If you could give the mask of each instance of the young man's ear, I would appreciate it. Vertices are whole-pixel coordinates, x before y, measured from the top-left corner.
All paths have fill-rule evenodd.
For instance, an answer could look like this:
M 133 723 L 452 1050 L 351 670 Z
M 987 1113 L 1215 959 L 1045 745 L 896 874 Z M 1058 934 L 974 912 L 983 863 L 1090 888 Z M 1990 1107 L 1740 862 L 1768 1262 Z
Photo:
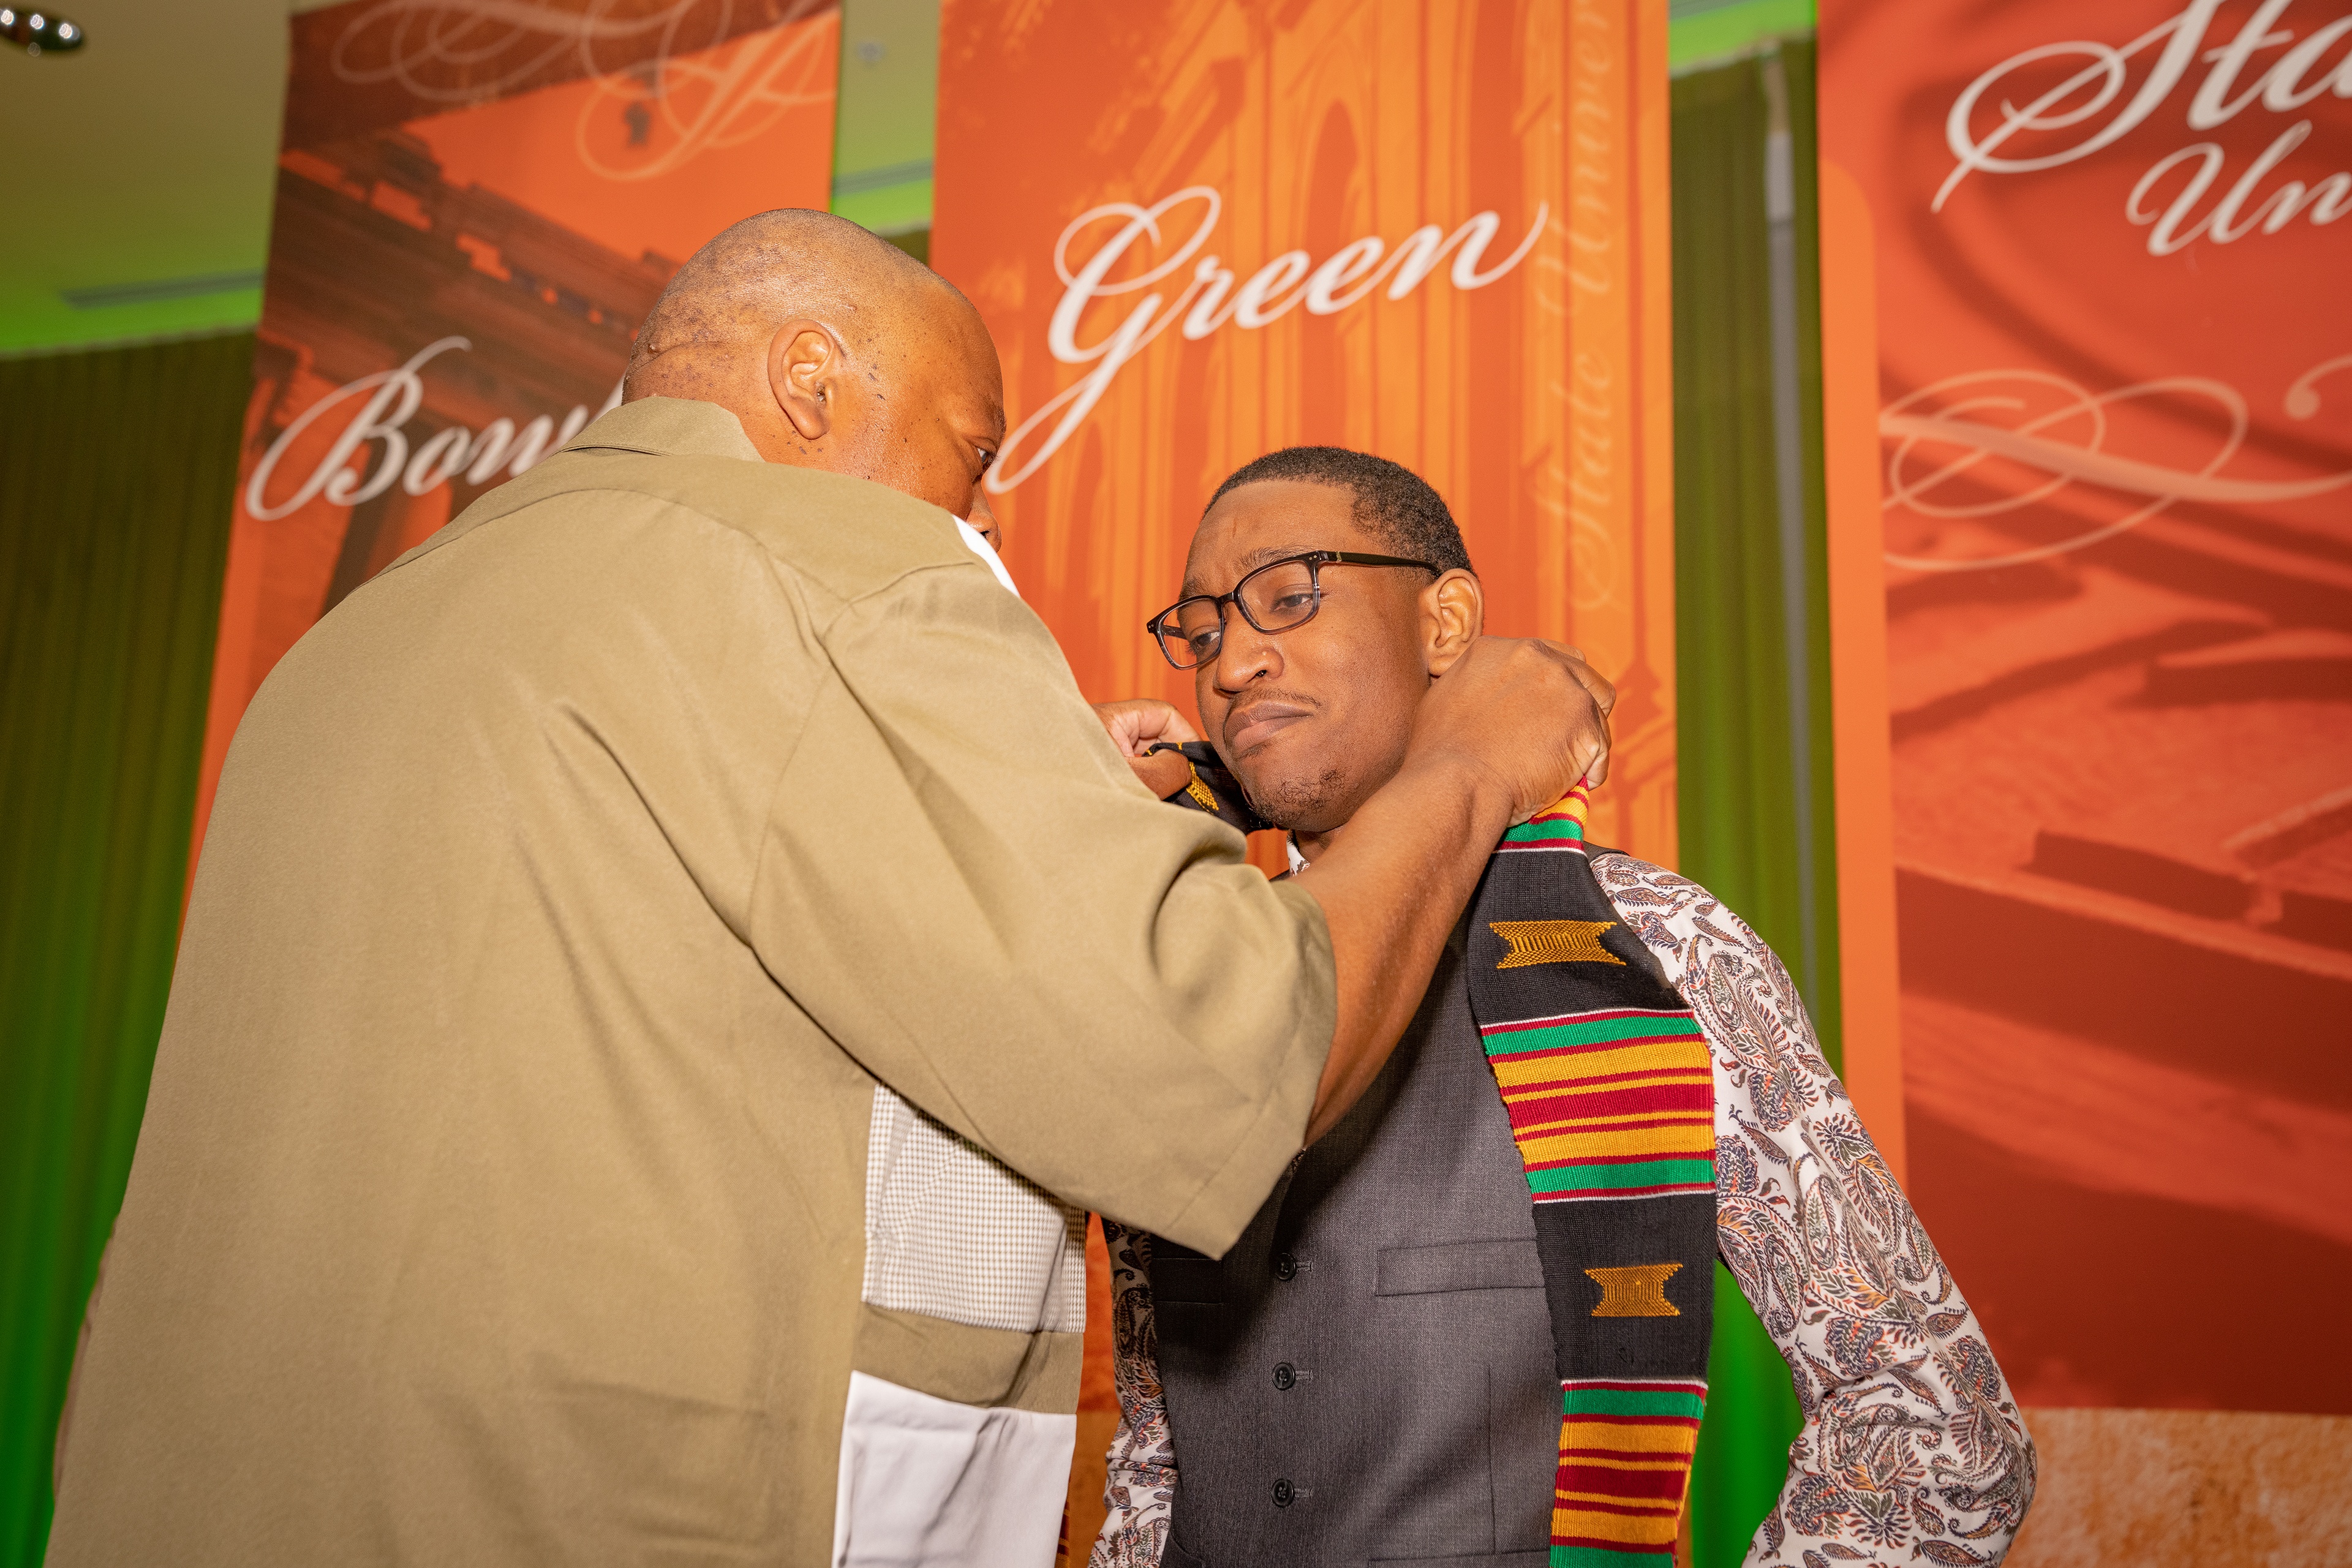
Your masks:
M 802 440 L 815 443 L 830 433 L 834 417 L 833 389 L 839 377 L 843 356 L 841 344 L 829 329 L 813 320 L 799 318 L 784 322 L 772 338 L 768 358 L 769 383 L 780 410 Z
M 1441 574 L 1423 594 L 1425 664 L 1431 678 L 1443 676 L 1483 631 L 1483 591 L 1475 575 L 1464 569 L 1452 569 Z

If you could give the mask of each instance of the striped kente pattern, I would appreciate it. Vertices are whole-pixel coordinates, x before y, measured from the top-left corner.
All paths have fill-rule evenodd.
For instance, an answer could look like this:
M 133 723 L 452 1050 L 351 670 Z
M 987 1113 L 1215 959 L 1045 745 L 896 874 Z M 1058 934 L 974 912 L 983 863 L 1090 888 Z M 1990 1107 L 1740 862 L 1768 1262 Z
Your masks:
M 1485 1025 L 1479 1031 L 1504 1099 L 1535 1202 L 1644 1197 L 1674 1193 L 1712 1193 L 1714 1185 L 1713 1079 L 1707 1047 L 1688 1009 L 1605 1008 L 1586 1013 Z
M 1566 1385 L 1550 1554 L 1551 1568 L 1654 1568 L 1671 1561 L 1706 1394 L 1705 1382 L 1661 1379 L 1577 1380 Z
M 1671 1563 L 1702 1410 L 1714 1248 L 1714 1079 L 1710 1050 L 1683 997 L 1652 973 L 1589 871 L 1583 829 L 1588 800 L 1581 788 L 1504 837 L 1471 915 L 1494 939 L 1472 969 L 1472 1009 L 1523 1161 L 1554 1318 L 1564 1403 L 1549 1552 L 1552 1568 L 1661 1568 Z M 1535 858 L 1514 851 L 1570 852 Z
M 1580 784 L 1568 796 L 1524 824 L 1507 830 L 1497 847 L 1496 853 L 1518 851 L 1568 851 L 1580 856 L 1585 853 L 1584 821 L 1589 810 L 1589 796 L 1586 787 Z

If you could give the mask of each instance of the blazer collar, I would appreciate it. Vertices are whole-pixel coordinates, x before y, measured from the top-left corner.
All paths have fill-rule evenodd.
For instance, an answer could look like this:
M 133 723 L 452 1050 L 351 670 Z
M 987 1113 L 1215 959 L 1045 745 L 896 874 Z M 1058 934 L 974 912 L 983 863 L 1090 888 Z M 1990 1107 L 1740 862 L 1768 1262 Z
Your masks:
M 618 450 L 649 455 L 727 458 L 756 462 L 762 460 L 732 412 L 709 402 L 650 395 L 621 405 L 593 421 L 567 444 L 565 450 Z

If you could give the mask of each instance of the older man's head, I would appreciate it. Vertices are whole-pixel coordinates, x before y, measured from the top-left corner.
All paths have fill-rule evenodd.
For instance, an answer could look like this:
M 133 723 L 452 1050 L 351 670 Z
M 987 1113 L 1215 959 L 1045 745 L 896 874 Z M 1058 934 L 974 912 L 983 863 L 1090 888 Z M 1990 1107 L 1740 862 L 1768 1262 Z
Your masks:
M 709 400 L 736 414 L 752 443 L 768 461 L 827 469 L 884 483 L 961 516 L 994 540 L 997 529 L 980 480 L 1003 437 L 1002 374 L 994 347 L 976 310 L 953 286 L 898 249 L 853 223 L 820 212 L 786 209 L 748 217 L 704 246 L 677 273 L 642 326 L 625 379 L 626 399 L 660 395 Z

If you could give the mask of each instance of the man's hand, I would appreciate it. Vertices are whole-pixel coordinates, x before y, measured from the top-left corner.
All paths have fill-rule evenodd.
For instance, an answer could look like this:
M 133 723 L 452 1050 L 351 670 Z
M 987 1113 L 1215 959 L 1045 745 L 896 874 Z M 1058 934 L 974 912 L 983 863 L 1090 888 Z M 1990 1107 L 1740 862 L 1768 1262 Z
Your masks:
M 1580 779 L 1596 787 L 1606 779 L 1611 738 L 1607 721 L 1617 698 L 1613 686 L 1585 663 L 1579 649 L 1547 640 L 1481 637 L 1473 642 L 1432 689 L 1419 710 L 1405 764 L 1446 759 L 1474 763 L 1491 773 L 1511 805 L 1510 825 L 1524 822 L 1567 794 Z
M 1175 752 L 1151 753 L 1150 748 L 1156 742 L 1183 743 L 1200 740 L 1199 735 L 1173 705 L 1157 700 L 1133 699 L 1093 705 L 1097 713 L 1140 782 L 1157 796 L 1164 800 L 1184 787 L 1191 776 L 1190 763 Z

